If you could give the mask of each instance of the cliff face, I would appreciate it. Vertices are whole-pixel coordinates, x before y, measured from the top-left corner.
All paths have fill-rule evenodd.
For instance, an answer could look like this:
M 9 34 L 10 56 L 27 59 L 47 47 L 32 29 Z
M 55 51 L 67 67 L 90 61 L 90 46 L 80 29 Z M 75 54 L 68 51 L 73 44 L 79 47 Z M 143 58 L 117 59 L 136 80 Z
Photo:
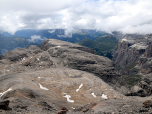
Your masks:
M 116 66 L 118 67 L 120 66 L 122 68 L 126 67 L 126 66 L 136 62 L 139 57 L 143 56 L 147 57 L 151 55 L 148 54 L 152 53 L 150 51 L 151 40 L 152 41 L 151 35 L 146 35 L 137 39 L 133 37 L 125 37 L 121 40 L 120 41 L 118 45 L 117 49 L 114 55 L 113 60 Z
M 132 95 L 147 96 L 151 95 L 151 82 L 152 80 L 150 76 L 152 73 L 152 63 L 151 59 L 152 55 L 152 43 L 151 45 L 152 39 L 152 34 L 150 34 L 141 37 L 137 39 L 132 38 L 132 39 L 127 37 L 121 40 L 114 55 L 113 60 L 115 64 L 115 65 L 119 70 L 130 86 L 134 86 L 131 89 L 131 93 L 127 95 Z M 138 90 L 137 88 L 138 86 Z
M 6 110 L 10 108 L 13 110 L 7 110 L 10 112 L 15 113 L 19 111 L 22 113 L 48 113 L 57 114 L 64 113 L 68 112 L 69 114 L 78 113 L 88 113 L 92 114 L 103 109 L 99 107 L 100 105 L 99 101 L 103 101 L 106 99 L 125 99 L 126 97 L 122 94 L 127 92 L 126 84 L 121 76 L 113 66 L 113 62 L 109 59 L 101 56 L 95 55 L 95 51 L 89 48 L 74 44 L 52 39 L 47 39 L 42 43 L 41 47 L 33 46 L 29 46 L 28 48 L 24 49 L 19 48 L 15 50 L 10 51 L 0 56 L 0 99 L 1 97 L 0 106 Z M 121 93 L 118 93 L 116 90 L 120 91 Z M 73 113 L 69 111 L 73 109 Z M 73 108 L 77 108 L 74 111 Z M 96 104 L 99 103 L 99 105 Z

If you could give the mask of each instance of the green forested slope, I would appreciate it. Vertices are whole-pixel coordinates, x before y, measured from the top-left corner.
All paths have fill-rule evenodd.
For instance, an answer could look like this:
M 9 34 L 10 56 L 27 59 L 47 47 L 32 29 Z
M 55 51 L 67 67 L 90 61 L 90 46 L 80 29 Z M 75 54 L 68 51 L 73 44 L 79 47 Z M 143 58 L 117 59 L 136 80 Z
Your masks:
M 104 35 L 106 36 L 102 36 L 98 38 L 95 40 L 91 40 L 88 38 L 87 37 L 82 40 L 79 42 L 77 43 L 80 45 L 88 47 L 94 49 L 92 50 L 96 50 L 97 54 L 103 56 L 105 56 L 111 59 L 112 59 L 112 53 L 113 51 L 116 47 L 118 43 L 118 40 L 114 37 L 111 35 Z

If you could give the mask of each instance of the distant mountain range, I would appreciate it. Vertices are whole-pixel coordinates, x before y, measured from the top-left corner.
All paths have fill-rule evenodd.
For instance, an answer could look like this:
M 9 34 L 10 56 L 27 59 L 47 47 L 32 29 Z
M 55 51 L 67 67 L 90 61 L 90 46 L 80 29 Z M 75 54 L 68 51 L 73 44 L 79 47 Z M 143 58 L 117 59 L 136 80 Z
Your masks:
M 26 30 L 22 30 L 18 31 L 13 35 L 9 34 L 11 33 L 4 32 L 1 34 L 0 35 L 0 41 L 1 39 L 0 46 L 0 55 L 4 53 L 9 50 L 12 50 L 18 47 L 25 48 L 29 46 L 30 45 L 35 45 L 39 46 L 42 42 L 44 40 L 48 38 L 61 40 L 63 41 L 67 41 L 72 43 L 76 43 L 82 40 L 86 37 L 90 39 L 90 40 L 94 40 L 101 36 L 108 35 L 108 33 L 101 31 L 91 30 L 83 29 L 74 31 L 71 33 L 70 34 L 72 35 L 65 35 L 66 30 L 64 29 L 58 29 L 40 30 L 36 30 L 28 29 Z
M 70 33 L 65 34 L 66 30 L 64 29 L 55 29 L 39 30 L 27 29 L 25 30 L 21 30 L 17 31 L 14 35 L 11 35 L 11 34 L 7 32 L 3 32 L 2 34 L 7 37 L 13 37 L 17 36 L 18 37 L 23 37 L 27 39 L 31 39 L 32 36 L 38 36 L 42 39 L 49 38 L 61 40 L 66 41 L 73 43 L 74 43 L 78 42 L 82 40 L 86 37 L 92 40 L 93 40 L 99 37 L 100 36 L 108 35 L 108 33 L 101 31 L 92 30 L 84 29 L 76 30 Z M 41 42 L 42 44 L 42 41 Z

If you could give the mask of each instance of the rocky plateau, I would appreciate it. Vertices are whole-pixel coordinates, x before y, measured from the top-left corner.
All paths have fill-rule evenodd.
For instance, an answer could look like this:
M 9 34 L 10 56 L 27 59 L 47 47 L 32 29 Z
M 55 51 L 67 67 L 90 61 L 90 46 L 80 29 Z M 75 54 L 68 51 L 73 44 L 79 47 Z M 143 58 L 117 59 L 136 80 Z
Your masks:
M 108 58 L 96 55 L 94 50 L 79 45 L 57 40 L 53 39 L 46 39 L 39 47 L 32 45 L 24 49 L 19 48 L 15 50 L 9 51 L 4 54 L 0 56 L 0 113 L 3 114 L 69 114 L 101 114 L 138 113 L 146 112 L 149 113 L 151 112 L 151 96 L 144 98 L 136 96 L 124 96 L 129 94 L 128 86 L 123 78 L 120 74 L 114 67 L 113 62 Z M 125 44 L 119 44 L 118 49 L 119 50 L 120 45 L 128 48 L 130 44 L 123 43 Z M 137 61 L 136 57 L 129 61 Z M 144 56 L 151 56 L 151 54 L 146 54 L 145 52 Z M 118 61 L 116 58 L 115 62 L 118 66 Z M 151 49 L 149 46 L 145 51 L 149 49 L 150 51 Z M 123 66 L 125 62 L 119 64 Z M 143 102 L 148 99 L 150 101 Z M 138 51 L 140 56 L 141 51 Z M 133 50 L 135 48 L 129 47 Z M 119 56 L 119 53 L 116 55 Z

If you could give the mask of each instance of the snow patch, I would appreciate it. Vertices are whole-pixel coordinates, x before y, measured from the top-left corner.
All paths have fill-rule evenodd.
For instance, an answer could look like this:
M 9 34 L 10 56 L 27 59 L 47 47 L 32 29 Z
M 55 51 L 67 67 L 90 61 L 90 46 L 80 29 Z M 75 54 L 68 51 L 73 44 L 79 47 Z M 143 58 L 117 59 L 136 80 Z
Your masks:
M 39 83 L 40 88 L 44 90 L 50 90 L 48 88 L 44 87 Z
M 62 46 L 58 46 L 56 47 L 60 47 Z
M 75 91 L 78 92 L 83 85 L 82 82 L 81 84 L 77 90 Z
M 6 92 L 7 94 L 7 92 L 12 90 L 12 88 L 9 88 L 9 89 L 5 91 L 2 93 L 0 93 L 0 97 L 2 97 Z
M 95 97 L 97 96 L 93 93 L 91 93 L 93 97 Z
M 102 94 L 102 96 L 101 97 L 105 99 L 109 99 L 107 97 L 107 95 Z
M 73 77 L 73 75 L 71 74 L 69 74 L 69 77 Z
M 22 61 L 25 61 L 25 58 L 23 58 Z
M 70 108 L 74 109 L 76 108 L 72 107 Z
M 66 97 L 68 102 L 74 103 L 74 100 L 69 99 L 72 97 L 70 95 L 66 95 L 62 97 Z

